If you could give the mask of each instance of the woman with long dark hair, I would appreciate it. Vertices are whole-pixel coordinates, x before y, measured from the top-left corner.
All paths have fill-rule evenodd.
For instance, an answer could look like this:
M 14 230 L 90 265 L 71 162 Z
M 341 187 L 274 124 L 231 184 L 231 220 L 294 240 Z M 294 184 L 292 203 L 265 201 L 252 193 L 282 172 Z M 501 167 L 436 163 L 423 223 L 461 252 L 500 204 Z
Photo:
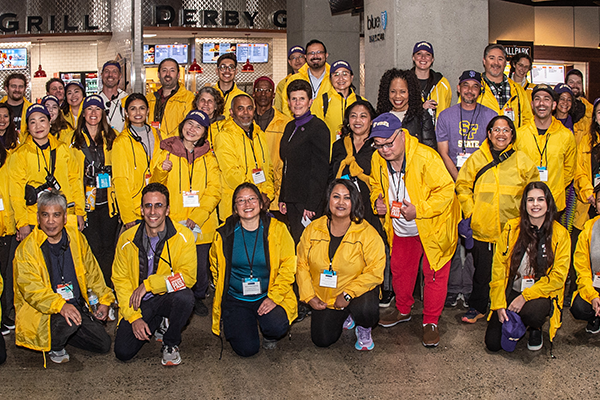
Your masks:
M 72 141 L 74 130 L 73 128 L 65 118 L 63 112 L 60 107 L 58 98 L 52 95 L 47 95 L 42 99 L 41 104 L 44 105 L 49 112 L 51 118 L 50 122 L 51 124 L 50 133 L 65 144 L 70 145 Z
M 84 88 L 81 83 L 76 81 L 72 81 L 67 83 L 65 87 L 65 100 L 62 106 L 62 110 L 67 121 L 72 127 L 77 127 L 77 121 L 81 113 L 81 108 L 83 101 L 85 97 L 85 92 Z
M 555 220 L 557 212 L 553 197 L 547 185 L 542 182 L 531 182 L 525 188 L 520 207 L 520 217 L 508 221 L 501 236 L 495 253 L 490 286 L 491 314 L 485 336 L 486 347 L 491 351 L 497 351 L 502 348 L 503 324 L 508 321 L 507 310 L 518 314 L 522 322 L 530 331 L 527 348 L 533 351 L 542 349 L 543 341 L 541 329 L 547 317 L 550 317 L 549 335 L 551 343 L 562 322 L 562 310 L 564 285 L 569 269 L 571 251 L 569 235 L 565 228 Z
M 387 112 L 391 112 L 399 118 L 402 123 L 403 129 L 407 129 L 411 136 L 417 137 L 421 143 L 436 149 L 436 137 L 432 118 L 430 114 L 424 110 L 421 94 L 418 81 L 414 73 L 410 70 L 402 70 L 394 68 L 385 72 L 380 81 L 377 105 L 377 114 L 380 115 Z
M 232 215 L 228 217 L 223 225 L 217 229 L 210 252 L 210 264 L 216 288 L 213 303 L 212 330 L 214 334 L 220 335 L 221 323 L 225 337 L 237 354 L 246 357 L 256 354 L 260 348 L 259 325 L 263 336 L 263 348 L 274 349 L 277 341 L 287 334 L 289 326 L 297 317 L 297 300 L 291 285 L 295 281 L 296 259 L 294 242 L 285 224 L 267 215 L 260 190 L 256 185 L 246 182 L 238 186 L 233 193 L 232 206 Z
M 87 223 L 83 233 L 86 237 L 93 253 L 96 257 L 103 273 L 107 284 L 111 284 L 112 269 L 118 225 L 118 211 L 112 178 L 112 149 L 116 134 L 108 123 L 103 99 L 96 94 L 88 97 L 83 101 L 81 116 L 78 121 L 73 137 L 71 147 L 74 157 L 77 162 L 80 181 L 79 190 L 83 191 L 86 197 L 85 208 L 87 215 Z
M 13 118 L 11 110 L 7 103 L 1 101 L 0 106 L 0 142 L 5 150 L 10 153 L 11 151 L 15 150 L 19 143 L 19 133 L 16 128 Z

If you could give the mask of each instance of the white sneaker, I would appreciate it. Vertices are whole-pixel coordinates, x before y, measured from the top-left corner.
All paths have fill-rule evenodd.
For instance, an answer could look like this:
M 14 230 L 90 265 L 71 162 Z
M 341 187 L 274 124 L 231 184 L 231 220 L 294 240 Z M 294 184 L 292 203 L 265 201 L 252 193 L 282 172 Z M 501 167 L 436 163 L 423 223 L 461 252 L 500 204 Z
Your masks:
M 163 356 L 161 362 L 163 366 L 175 366 L 181 364 L 181 359 L 179 351 L 177 346 L 163 346 Z
M 48 354 L 51 361 L 58 364 L 65 363 L 69 361 L 70 359 L 69 355 L 64 348 L 62 350 L 58 351 L 50 351 Z

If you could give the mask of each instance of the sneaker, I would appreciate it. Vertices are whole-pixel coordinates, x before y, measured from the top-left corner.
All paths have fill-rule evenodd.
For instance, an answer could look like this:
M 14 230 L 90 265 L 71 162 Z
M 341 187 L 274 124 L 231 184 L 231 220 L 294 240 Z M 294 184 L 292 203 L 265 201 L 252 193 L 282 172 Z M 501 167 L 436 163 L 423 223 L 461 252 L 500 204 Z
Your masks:
M 478 320 L 485 317 L 484 314 L 480 313 L 480 312 L 473 308 L 469 308 L 469 310 L 463 315 L 462 320 L 463 322 L 472 324 L 477 322 L 477 320 Z
M 15 321 L 10 318 L 5 316 L 3 319 L 2 323 L 4 326 L 10 330 L 14 330 L 15 328 Z
M 298 316 L 294 322 L 300 322 L 306 318 L 310 313 L 311 310 L 309 306 L 308 306 L 303 303 L 299 303 L 298 306 Z
M 351 313 L 344 322 L 343 325 L 343 329 L 346 330 L 350 330 L 354 328 L 355 327 L 355 323 L 353 319 Z
M 206 316 L 210 313 L 206 305 L 204 304 L 203 299 L 195 299 L 194 313 L 199 316 Z
M 10 329 L 3 325 L 1 325 L 0 328 L 0 332 L 2 336 L 6 336 L 10 334 Z
M 263 338 L 263 349 L 268 350 L 272 350 L 276 349 L 278 340 L 274 339 L 268 339 L 264 337 Z
M 469 305 L 468 302 L 471 294 L 469 293 L 465 294 L 461 294 L 458 296 L 462 299 L 463 305 L 463 306 L 465 309 L 469 309 Z
M 179 351 L 178 346 L 163 346 L 162 350 L 163 356 L 161 362 L 163 366 L 175 366 L 181 364 L 181 359 Z
M 457 293 L 452 293 L 448 292 L 447 295 L 446 300 L 444 306 L 450 308 L 455 307 L 457 306 L 459 294 Z
M 161 323 L 159 327 L 155 332 L 154 334 L 155 336 L 155 340 L 159 342 L 163 341 L 164 332 L 165 334 L 168 329 L 169 325 L 169 322 L 167 318 L 163 318 Z
M 531 329 L 529 336 L 527 347 L 530 351 L 536 351 L 541 349 L 543 345 L 543 337 L 541 329 Z
M 379 302 L 379 307 L 384 308 L 385 308 L 389 307 L 394 300 L 395 298 L 394 292 L 390 290 L 383 290 L 382 293 L 382 297 Z
M 596 334 L 600 332 L 600 317 L 596 317 L 591 321 L 589 321 L 586 327 L 586 332 L 593 334 Z
M 374 343 L 371 336 L 371 332 L 372 328 L 365 328 L 357 325 L 355 332 L 357 337 L 357 340 L 355 344 L 355 348 L 362 351 L 365 350 L 372 350 L 374 347 Z
M 69 361 L 70 359 L 69 355 L 64 348 L 62 350 L 58 351 L 50 351 L 48 354 L 51 361 L 58 364 L 65 363 Z
M 406 314 L 402 314 L 396 307 L 394 310 L 386 315 L 380 318 L 379 325 L 383 327 L 391 327 L 397 325 L 398 323 L 410 321 L 411 319 L 411 313 Z
M 440 339 L 438 325 L 430 323 L 423 326 L 423 337 L 422 344 L 426 347 L 437 347 L 439 343 Z

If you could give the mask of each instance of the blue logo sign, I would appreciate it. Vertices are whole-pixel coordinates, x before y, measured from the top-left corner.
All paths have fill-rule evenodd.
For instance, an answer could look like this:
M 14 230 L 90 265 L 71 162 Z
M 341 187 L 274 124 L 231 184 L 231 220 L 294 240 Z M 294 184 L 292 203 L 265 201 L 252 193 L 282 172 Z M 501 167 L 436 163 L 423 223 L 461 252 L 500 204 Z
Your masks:
M 384 31 L 386 30 L 387 24 L 387 11 L 383 11 L 382 13 L 381 11 L 381 25 Z

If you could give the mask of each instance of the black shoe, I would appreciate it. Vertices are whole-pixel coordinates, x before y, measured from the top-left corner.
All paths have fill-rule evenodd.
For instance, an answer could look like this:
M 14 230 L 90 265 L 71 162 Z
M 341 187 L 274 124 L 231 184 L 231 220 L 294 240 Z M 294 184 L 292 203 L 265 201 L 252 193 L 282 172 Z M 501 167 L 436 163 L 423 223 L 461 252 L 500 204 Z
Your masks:
M 300 322 L 306 318 L 310 313 L 312 311 L 311 308 L 303 303 L 299 303 L 298 308 L 298 316 L 294 322 Z
M 206 316 L 210 313 L 206 305 L 204 304 L 203 299 L 196 299 L 195 302 L 194 313 L 199 316 Z
M 444 306 L 449 308 L 456 307 L 458 302 L 458 298 L 459 294 L 457 293 L 452 293 L 448 292 Z
M 3 319 L 2 324 L 7 328 L 11 330 L 14 330 L 15 328 L 15 321 L 8 317 L 6 315 Z
M 586 327 L 586 332 L 593 334 L 596 334 L 600 332 L 600 317 L 596 317 L 591 321 L 589 321 Z
M 395 297 L 394 292 L 390 290 L 382 290 L 382 297 L 379 302 L 379 307 L 384 308 L 386 308 L 390 306 L 393 301 Z
M 543 337 L 541 329 L 531 329 L 530 332 L 527 346 L 530 351 L 536 351 L 541 349 L 543 345 Z

